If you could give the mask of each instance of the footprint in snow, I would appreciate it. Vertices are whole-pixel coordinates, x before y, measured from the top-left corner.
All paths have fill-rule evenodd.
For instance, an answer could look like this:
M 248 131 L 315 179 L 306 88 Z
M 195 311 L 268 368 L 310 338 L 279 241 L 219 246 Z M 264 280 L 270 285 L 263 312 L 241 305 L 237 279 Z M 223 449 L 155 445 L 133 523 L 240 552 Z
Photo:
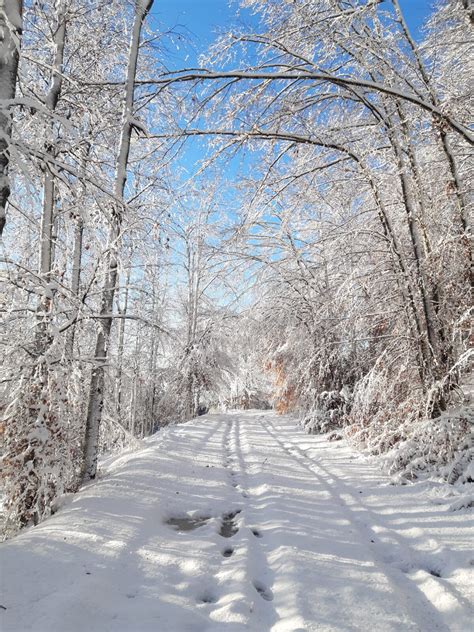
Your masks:
M 210 592 L 206 592 L 199 597 L 198 600 L 201 604 L 214 603 L 218 602 L 218 597 L 214 594 Z
M 256 537 L 258 538 L 262 538 L 263 536 L 263 534 L 257 529 L 251 529 L 252 534 Z
M 234 552 L 234 549 L 231 547 L 227 547 L 229 548 L 225 548 L 222 552 L 223 557 L 224 557 L 228 558 L 232 556 Z
M 229 538 L 236 534 L 239 529 L 235 521 L 236 516 L 241 512 L 241 508 L 223 515 L 220 529 L 219 534 L 223 537 Z
M 272 592 L 269 588 L 265 586 L 265 584 L 257 580 L 253 580 L 253 585 L 258 593 L 264 600 L 268 601 L 272 601 L 274 597 Z

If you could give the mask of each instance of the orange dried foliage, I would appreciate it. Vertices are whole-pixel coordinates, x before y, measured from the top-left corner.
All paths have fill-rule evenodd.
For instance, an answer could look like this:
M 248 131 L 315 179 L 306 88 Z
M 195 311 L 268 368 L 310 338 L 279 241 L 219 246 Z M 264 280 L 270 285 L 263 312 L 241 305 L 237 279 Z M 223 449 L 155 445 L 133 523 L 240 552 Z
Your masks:
M 296 401 L 295 392 L 295 388 L 292 386 L 290 386 L 285 389 L 277 399 L 275 407 L 279 414 L 285 414 L 293 409 Z
M 274 378 L 274 383 L 276 388 L 275 405 L 275 410 L 280 414 L 284 414 L 289 412 L 295 407 L 296 401 L 296 390 L 294 386 L 288 386 L 283 361 L 280 359 L 273 361 L 268 361 L 265 365 L 265 369 L 273 374 Z

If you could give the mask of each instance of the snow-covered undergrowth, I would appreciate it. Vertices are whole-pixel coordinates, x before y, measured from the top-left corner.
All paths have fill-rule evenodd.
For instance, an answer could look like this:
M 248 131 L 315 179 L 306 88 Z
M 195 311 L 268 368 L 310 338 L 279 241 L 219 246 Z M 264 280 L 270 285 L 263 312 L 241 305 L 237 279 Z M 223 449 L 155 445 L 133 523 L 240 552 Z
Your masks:
M 409 478 L 416 478 L 425 474 L 438 473 L 450 483 L 463 483 L 474 482 L 471 464 L 474 456 L 472 431 L 474 420 L 474 415 L 467 413 L 457 415 L 453 413 L 444 415 L 436 419 L 424 420 L 410 425 L 406 424 L 402 427 L 402 433 L 403 439 L 384 456 L 390 472 L 399 472 L 402 477 Z
M 388 374 L 371 372 L 357 383 L 352 391 L 345 387 L 340 391 L 324 391 L 314 398 L 310 411 L 300 413 L 301 425 L 309 433 L 341 432 L 358 449 L 367 454 L 380 456 L 388 473 L 395 475 L 401 482 L 427 476 L 438 476 L 451 484 L 474 483 L 473 469 L 474 449 L 474 407 L 470 396 L 461 397 L 460 406 L 451 408 L 435 418 L 428 417 L 422 406 L 423 402 L 415 391 L 398 376 L 390 381 Z
M 385 420 L 373 419 L 367 425 L 334 423 L 334 417 L 328 417 L 325 410 L 319 409 L 301 418 L 301 425 L 310 435 L 334 431 L 334 438 L 343 435 L 358 449 L 367 454 L 380 456 L 387 472 L 396 476 L 400 482 L 431 476 L 439 476 L 451 484 L 474 483 L 474 443 L 473 439 L 474 415 L 471 409 L 450 412 L 434 419 L 418 419 L 410 417 L 401 424 L 398 418 Z
M 426 481 L 394 487 L 375 464 L 354 451 L 345 441 L 329 442 L 325 436 L 304 434 L 293 419 L 269 412 L 253 411 L 206 416 L 185 424 L 169 427 L 143 442 L 141 447 L 103 461 L 101 478 L 66 500 L 58 513 L 1 546 L 1 632 L 140 632 L 161 630 L 205 632 L 231 630 L 237 632 L 320 632 L 375 629 L 381 632 L 447 632 L 466 632 L 470 625 L 469 596 L 472 585 L 471 527 L 468 511 L 448 512 L 450 505 L 457 500 L 456 491 L 444 484 Z
M 34 443 L 27 444 L 24 436 L 12 433 L 13 423 L 8 426 L 9 430 L 2 443 L 6 453 L 0 459 L 4 484 L 0 500 L 0 541 L 14 536 L 21 528 L 42 520 L 54 513 L 65 497 L 69 497 L 78 489 L 83 450 L 83 433 L 78 423 L 80 405 L 68 409 L 64 404 L 66 397 L 56 403 L 52 398 L 48 398 L 47 414 L 49 429 L 45 429 L 37 419 L 30 420 L 29 440 L 34 436 L 34 431 L 38 435 Z M 105 414 L 100 433 L 100 452 L 102 460 L 111 454 L 140 447 L 141 442 L 110 416 Z M 18 414 L 26 407 L 19 388 L 19 396 L 14 400 L 12 408 L 6 411 L 14 420 L 19 421 Z M 26 504 L 29 508 L 28 513 L 22 516 L 20 508 Z M 27 467 L 20 466 L 33 457 Z M 52 428 L 51 420 L 55 422 L 57 428 Z M 65 389 L 69 397 L 72 389 Z M 42 481 L 41 485 L 37 486 L 38 479 Z
M 371 384 L 365 379 L 355 391 L 349 416 L 346 421 L 346 435 L 359 448 L 375 455 L 382 455 L 388 471 L 401 477 L 411 479 L 430 474 L 443 476 L 450 483 L 469 481 L 469 474 L 467 470 L 472 459 L 474 410 L 470 401 L 457 408 L 452 408 L 435 418 L 428 417 L 425 410 L 420 409 L 420 400 L 406 386 L 402 396 L 396 391 L 400 389 L 400 381 L 389 385 L 386 380 L 375 381 Z
M 341 389 L 341 391 L 324 391 L 315 398 L 315 403 L 313 409 L 310 413 L 303 416 L 302 421 L 303 427 L 310 433 L 324 433 L 342 427 L 345 418 L 350 408 L 350 395 L 346 389 Z

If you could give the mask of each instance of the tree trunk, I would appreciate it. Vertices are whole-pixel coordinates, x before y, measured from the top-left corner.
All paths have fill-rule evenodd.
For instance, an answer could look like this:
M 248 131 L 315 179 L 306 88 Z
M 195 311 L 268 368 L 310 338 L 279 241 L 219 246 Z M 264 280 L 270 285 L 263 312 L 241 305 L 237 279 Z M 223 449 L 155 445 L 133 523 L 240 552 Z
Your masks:
M 0 0 L 0 102 L 4 105 L 0 109 L 0 238 L 6 221 L 6 208 L 10 191 L 10 186 L 8 174 L 9 160 L 9 141 L 11 137 L 12 123 L 10 103 L 14 98 L 16 88 L 20 41 L 22 30 L 22 0 Z
M 471 245 L 468 235 L 469 223 L 468 199 L 462 183 L 457 164 L 447 131 L 442 126 L 438 126 L 440 130 L 440 137 L 443 150 L 449 169 L 451 180 L 450 184 L 455 195 L 459 212 L 459 223 L 462 233 L 465 237 L 464 243 L 468 261 L 469 277 L 472 285 L 474 280 L 473 276 L 472 259 L 473 259 Z M 405 37 L 413 53 L 417 66 L 426 88 L 430 99 L 433 105 L 440 109 L 441 104 L 433 88 L 432 83 L 424 65 L 417 46 L 411 35 L 410 31 L 406 22 L 398 0 L 392 0 L 397 18 L 402 29 Z M 470 10 L 470 18 L 472 23 L 474 14 L 473 5 L 472 0 L 463 0 L 464 9 Z M 436 127 L 436 119 L 434 122 Z
M 117 201 L 123 202 L 131 137 L 135 81 L 142 25 L 146 16 L 153 4 L 153 0 L 136 0 L 134 22 L 129 47 L 129 56 L 125 90 L 121 133 L 115 178 L 114 192 L 116 201 L 109 238 L 109 248 L 106 263 L 106 275 L 102 291 L 100 312 L 101 318 L 96 341 L 94 357 L 95 365 L 92 372 L 86 424 L 82 477 L 83 483 L 96 477 L 99 435 L 104 399 L 104 373 L 107 360 L 112 320 L 114 298 L 118 275 L 117 262 L 117 252 L 121 229 L 123 208 Z
M 73 310 L 72 319 L 72 324 L 67 332 L 64 355 L 66 359 L 71 360 L 73 356 L 76 327 L 76 322 L 79 312 L 79 297 L 82 266 L 83 243 L 84 221 L 80 207 L 84 202 L 84 197 L 86 193 L 86 186 L 83 180 L 78 193 L 74 195 L 75 199 L 74 220 L 74 240 L 72 264 L 71 275 L 71 293 L 73 298 L 76 302 L 76 306 Z M 90 143 L 86 143 L 85 150 L 82 161 L 81 176 L 85 179 L 86 171 L 86 163 L 91 147 Z
M 424 390 L 426 390 L 426 366 L 427 362 L 425 358 L 427 351 L 423 338 L 422 328 L 416 305 L 415 292 L 412 286 L 412 279 L 406 264 L 398 238 L 394 230 L 381 195 L 368 167 L 363 164 L 362 167 L 369 182 L 377 209 L 377 213 L 382 226 L 383 232 L 387 240 L 395 266 L 395 273 L 398 287 L 403 298 L 408 327 L 412 336 L 417 342 L 417 360 L 419 376 Z
M 120 315 L 125 317 L 120 318 L 118 325 L 119 331 L 118 337 L 117 360 L 116 387 L 116 412 L 119 423 L 122 423 L 122 387 L 123 365 L 124 344 L 126 324 L 126 316 L 128 308 L 129 287 L 131 271 L 131 260 L 132 254 L 130 251 L 130 259 L 127 272 L 124 291 L 124 298 L 123 307 L 118 306 L 118 311 Z
M 38 271 L 45 285 L 46 291 L 38 301 L 37 312 L 36 347 L 37 356 L 43 355 L 50 344 L 50 337 L 48 333 L 48 319 L 52 301 L 51 292 L 48 285 L 51 280 L 51 274 L 53 262 L 53 238 L 55 191 L 54 179 L 49 165 L 46 163 L 44 173 L 43 196 L 43 203 L 41 220 L 39 260 Z M 57 9 L 56 30 L 53 37 L 53 44 L 55 49 L 51 75 L 51 84 L 45 99 L 45 104 L 52 116 L 54 112 L 61 94 L 62 84 L 62 69 L 64 58 L 64 51 L 66 32 L 66 21 L 63 2 Z M 53 160 L 55 156 L 54 138 L 46 146 L 46 153 Z M 50 125 L 53 130 L 53 121 L 51 117 Z
M 73 257 L 71 275 L 71 292 L 74 299 L 79 299 L 82 251 L 84 224 L 82 217 L 78 215 L 75 221 L 74 232 L 74 240 Z M 65 355 L 66 359 L 71 360 L 73 356 L 76 324 L 74 322 L 69 329 L 67 334 L 65 348 Z M 76 307 L 75 311 L 75 315 L 77 318 L 78 310 Z
M 137 429 L 137 411 L 139 392 L 140 366 L 139 359 L 140 337 L 140 328 L 137 327 L 135 342 L 134 359 L 133 367 L 132 386 L 129 423 L 129 431 L 134 436 L 139 436 Z

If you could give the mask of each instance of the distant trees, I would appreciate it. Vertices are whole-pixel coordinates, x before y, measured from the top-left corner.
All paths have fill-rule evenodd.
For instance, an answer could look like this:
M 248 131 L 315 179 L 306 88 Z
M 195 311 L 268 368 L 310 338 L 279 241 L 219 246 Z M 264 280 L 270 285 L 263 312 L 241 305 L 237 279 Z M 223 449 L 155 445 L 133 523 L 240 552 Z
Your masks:
M 175 286 L 172 292 L 174 304 L 170 326 L 174 334 L 170 342 L 167 376 L 168 383 L 163 402 L 165 410 L 171 409 L 171 415 L 180 419 L 191 419 L 219 403 L 226 389 L 232 366 L 226 339 L 229 315 L 224 306 L 226 302 L 226 287 L 225 278 L 231 269 L 225 260 L 220 233 L 223 223 L 220 213 L 217 192 L 212 184 L 204 179 L 199 189 L 188 191 L 181 201 L 182 210 L 172 217 L 169 232 L 170 237 L 171 261 L 174 267 Z
M 461 1 L 444 2 L 431 20 L 431 46 L 420 47 L 412 37 L 398 3 L 322 1 L 317 3 L 250 0 L 242 4 L 259 12 L 263 27 L 258 33 L 232 32 L 220 39 L 209 59 L 210 69 L 180 72 L 156 81 L 156 85 L 196 82 L 199 100 L 195 118 L 185 134 L 218 137 L 216 156 L 243 145 L 254 152 L 257 166 L 247 181 L 249 195 L 239 232 L 240 246 L 249 258 L 259 259 L 267 301 L 258 302 L 271 332 L 262 347 L 273 363 L 282 397 L 301 410 L 311 428 L 349 423 L 352 435 L 376 451 L 384 451 L 416 435 L 422 419 L 438 419 L 431 424 L 433 434 L 438 433 L 440 415 L 463 400 L 462 383 L 467 368 L 468 348 L 466 325 L 469 309 L 471 252 L 467 222 L 471 176 L 467 168 L 467 157 L 472 155 L 472 136 L 468 128 L 468 103 L 472 95 L 459 72 L 450 73 L 462 63 L 464 45 L 455 46 L 454 38 L 467 42 L 471 16 Z M 198 115 L 210 103 L 215 104 L 211 115 Z M 435 49 L 450 50 L 441 63 Z M 242 51 L 250 51 L 246 67 L 241 66 Z M 465 436 L 466 420 L 458 421 L 463 431 L 452 436 Z M 232 59 L 239 59 L 239 69 L 228 69 Z
M 425 43 L 413 40 L 397 0 L 391 2 L 243 0 L 261 18 L 258 32 L 230 31 L 208 53 L 207 69 L 170 71 L 162 63 L 161 37 L 146 20 L 153 1 L 61 0 L 55 3 L 7 2 L 0 9 L 1 42 L 0 85 L 0 229 L 2 236 L 2 375 L 0 403 L 4 415 L 3 466 L 9 529 L 36 522 L 48 515 L 53 498 L 96 476 L 99 450 L 132 442 L 168 422 L 188 419 L 211 407 L 264 405 L 271 398 L 280 411 L 298 411 L 310 431 L 346 426 L 351 437 L 376 453 L 394 449 L 393 467 L 427 467 L 433 459 L 448 461 L 465 441 L 467 424 L 463 408 L 457 418 L 449 411 L 461 402 L 468 357 L 472 250 L 469 231 L 472 137 L 468 124 L 472 93 L 464 67 L 473 15 L 464 0 L 443 0 L 430 19 Z M 202 167 L 212 165 L 212 174 L 185 181 L 174 157 L 190 137 L 207 137 L 209 152 Z M 234 158 L 245 149 L 238 169 Z

